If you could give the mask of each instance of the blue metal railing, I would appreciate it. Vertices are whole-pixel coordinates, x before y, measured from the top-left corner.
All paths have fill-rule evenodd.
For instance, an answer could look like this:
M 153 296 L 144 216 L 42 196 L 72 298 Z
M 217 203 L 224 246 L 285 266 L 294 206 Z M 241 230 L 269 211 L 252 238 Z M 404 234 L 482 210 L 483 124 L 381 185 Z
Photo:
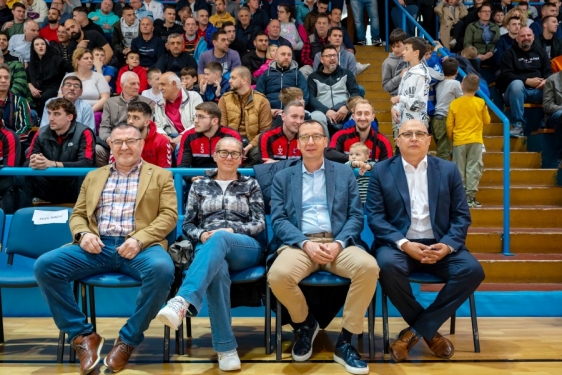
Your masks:
M 508 119 L 498 107 L 479 89 L 476 94 L 484 100 L 489 108 L 494 112 L 503 124 L 503 135 L 504 139 L 503 148 L 503 234 L 502 254 L 508 256 L 514 255 L 510 251 L 510 133 L 510 123 Z M 418 30 L 418 33 L 430 42 L 434 44 L 434 40 L 418 23 L 398 2 L 398 0 L 392 0 L 402 13 L 402 28 L 406 31 L 406 20 L 410 21 Z M 389 33 L 389 0 L 385 0 L 385 24 L 386 40 L 388 49 Z M 444 56 L 449 56 L 449 53 L 443 48 L 439 48 L 439 52 Z M 467 74 L 459 67 L 459 74 L 464 78 Z

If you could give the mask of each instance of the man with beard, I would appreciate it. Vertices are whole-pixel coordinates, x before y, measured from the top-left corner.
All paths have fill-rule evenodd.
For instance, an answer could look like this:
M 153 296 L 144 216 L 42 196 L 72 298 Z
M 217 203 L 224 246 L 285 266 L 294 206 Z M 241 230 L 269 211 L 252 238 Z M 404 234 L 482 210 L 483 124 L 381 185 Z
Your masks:
M 503 94 L 504 101 L 510 108 L 512 123 L 513 128 L 510 133 L 512 137 L 523 137 L 525 124 L 524 113 L 524 103 L 542 103 L 543 95 L 543 88 L 547 79 L 552 73 L 550 61 L 546 52 L 543 48 L 538 47 L 534 42 L 534 35 L 531 29 L 523 26 L 520 30 L 512 47 L 505 52 L 500 65 L 500 75 L 497 80 L 498 88 Z
M 218 28 L 224 28 L 225 22 L 231 22 L 234 26 L 235 18 L 231 14 L 226 11 L 226 7 L 225 0 L 215 0 L 215 6 L 216 12 L 209 18 L 209 22 L 214 26 Z
M 84 7 L 77 7 L 73 9 L 73 18 L 80 26 L 83 31 L 95 31 L 99 33 L 103 36 L 105 32 L 101 27 L 88 19 L 88 10 Z
M 178 34 L 171 34 L 168 38 L 167 47 L 169 52 L 161 56 L 154 67 L 158 69 L 162 72 L 172 72 L 179 76 L 181 69 L 185 68 L 185 67 L 197 69 L 197 64 L 193 58 L 188 53 L 183 51 L 183 47 L 184 43 L 182 35 Z
M 298 71 L 298 64 L 292 60 L 292 48 L 288 46 L 282 46 L 278 48 L 275 61 L 270 64 L 269 70 L 260 77 L 256 85 L 255 91 L 262 93 L 266 96 L 269 101 L 271 108 L 278 109 L 282 108 L 279 98 L 279 94 L 284 87 L 299 87 L 303 92 L 303 97 L 306 106 L 309 100 L 309 95 L 308 86 L 306 80 L 300 71 Z
M 346 163 L 349 159 L 350 147 L 357 142 L 363 142 L 370 150 L 369 160 L 376 162 L 382 161 L 392 157 L 392 146 L 385 136 L 379 133 L 370 125 L 375 116 L 373 107 L 369 101 L 361 99 L 356 102 L 352 116 L 355 122 L 355 127 L 338 131 L 334 135 L 331 140 L 329 147 L 326 151 L 325 155 L 327 159 L 341 163 Z
M 223 23 L 222 29 L 227 33 L 227 40 L 229 44 L 229 49 L 236 51 L 241 59 L 248 53 L 248 49 L 245 43 L 236 38 L 236 29 L 234 23 L 230 22 L 231 21 L 227 21 Z
M 287 104 L 283 109 L 282 118 L 283 124 L 266 131 L 261 134 L 259 138 L 259 150 L 261 159 L 263 163 L 274 163 L 282 160 L 297 159 L 301 159 L 301 153 L 298 147 L 298 139 L 297 135 L 300 127 L 304 121 L 305 115 L 305 111 L 304 106 L 301 101 L 295 100 Z
M 5 31 L 0 31 L 0 48 L 2 53 L 3 62 L 7 62 L 18 61 L 20 60 L 18 58 L 11 55 L 9 49 L 8 51 L 9 41 L 9 37 Z
M 338 64 L 338 55 L 336 47 L 330 44 L 328 44 L 321 49 L 320 62 L 323 66 L 308 77 L 309 106 L 311 111 L 319 111 L 325 114 L 328 120 L 328 128 L 332 134 L 341 129 L 349 114 L 349 110 L 346 106 L 346 100 L 353 96 L 362 96 L 354 75 L 348 70 L 341 68 Z
M 72 14 L 64 12 L 64 1 L 62 0 L 52 0 L 51 4 L 50 9 L 55 9 L 59 11 L 60 17 L 59 24 L 63 24 L 67 19 L 71 19 L 72 18 Z M 47 18 L 41 23 L 40 22 L 40 27 L 43 28 L 49 25 L 49 22 Z
M 242 65 L 248 68 L 252 74 L 260 68 L 266 61 L 266 54 L 268 46 L 268 36 L 262 32 L 258 32 L 254 39 L 254 43 L 255 49 L 254 49 L 242 58 Z M 257 84 L 257 78 L 252 76 L 252 84 Z
M 240 57 L 236 51 L 229 49 L 229 43 L 227 37 L 227 33 L 223 30 L 219 30 L 214 33 L 212 37 L 213 49 L 203 52 L 200 57 L 198 63 L 198 68 L 199 82 L 202 82 L 204 78 L 204 67 L 210 62 L 217 62 L 223 66 L 223 75 L 232 71 L 233 68 L 241 66 Z
M 154 66 L 157 62 L 159 57 L 165 54 L 166 51 L 164 46 L 164 42 L 158 37 L 154 35 L 153 31 L 154 29 L 152 20 L 147 17 L 140 19 L 140 35 L 136 38 L 132 40 L 130 50 L 139 53 L 140 57 L 140 66 L 147 68 Z
M 242 136 L 244 147 L 244 166 L 248 167 L 253 165 L 259 163 L 260 159 L 259 146 L 258 148 L 259 135 L 265 130 L 270 128 L 272 120 L 271 113 L 271 108 L 268 99 L 262 94 L 251 89 L 251 72 L 245 67 L 237 67 L 232 70 L 229 82 L 232 90 L 222 96 L 219 102 L 219 107 L 222 114 L 220 123 L 235 130 Z
M 73 103 L 76 110 L 76 121 L 87 126 L 95 132 L 96 130 L 93 111 L 91 105 L 80 98 L 82 94 L 82 81 L 76 76 L 71 75 L 64 78 L 61 85 L 61 89 L 62 97 Z M 49 126 L 49 120 L 47 108 L 48 103 L 57 98 L 53 98 L 46 101 L 45 106 L 41 120 L 40 127 Z
M 44 38 L 50 42 L 54 41 L 59 42 L 57 34 L 59 23 L 61 16 L 59 11 L 55 8 L 51 8 L 48 12 L 47 19 L 48 23 L 45 27 L 41 28 L 38 35 Z
M 134 11 L 130 6 L 124 5 L 122 12 L 122 18 L 114 24 L 113 38 L 112 42 L 113 48 L 116 53 L 120 63 L 124 61 L 124 57 L 130 50 L 132 40 L 140 34 L 140 21 L 135 16 Z
M 104 64 L 109 64 L 113 56 L 113 51 L 106 39 L 99 32 L 93 31 L 86 31 L 82 30 L 79 24 L 74 19 L 70 19 L 65 22 L 65 27 L 70 37 L 70 41 L 68 44 L 68 59 L 72 60 L 72 55 L 77 48 L 85 48 L 91 51 L 96 47 L 103 48 L 106 54 Z

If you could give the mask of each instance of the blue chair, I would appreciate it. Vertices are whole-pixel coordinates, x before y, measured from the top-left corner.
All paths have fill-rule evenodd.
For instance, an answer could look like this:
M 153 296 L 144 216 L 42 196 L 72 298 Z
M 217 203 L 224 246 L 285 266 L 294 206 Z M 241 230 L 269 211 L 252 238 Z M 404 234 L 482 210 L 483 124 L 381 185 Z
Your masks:
M 68 223 L 39 225 L 33 224 L 32 217 L 37 208 L 24 208 L 17 211 L 12 218 L 5 251 L 8 255 L 7 264 L 0 264 L 0 288 L 21 288 L 37 287 L 37 282 L 34 275 L 34 262 L 38 257 L 47 252 L 60 247 L 66 243 L 72 242 L 72 238 Z M 72 209 L 65 207 L 42 207 L 40 211 L 56 211 L 67 210 L 70 217 Z M 0 343 L 4 343 L 1 297 L 0 293 Z M 2 231 L 4 222 L 4 212 L 0 216 Z M 63 358 L 58 353 L 57 359 Z M 59 339 L 59 353 L 61 348 Z
M 82 305 L 83 313 L 88 317 L 87 306 L 89 302 L 90 313 L 90 317 L 94 332 L 97 331 L 95 305 L 95 296 L 94 287 L 107 288 L 125 288 L 140 287 L 142 282 L 125 274 L 112 272 L 90 276 L 79 280 L 81 287 Z M 169 342 L 170 338 L 169 327 L 165 327 L 164 344 L 163 362 L 169 362 Z M 176 239 L 176 228 L 166 236 L 169 245 L 173 244 Z M 75 363 L 75 354 L 71 346 L 71 356 L 70 361 Z M 182 344 L 180 350 L 184 347 Z
M 383 337 L 384 353 L 389 355 L 389 337 L 387 296 L 382 289 L 382 302 L 383 324 Z M 475 303 L 474 292 L 469 297 L 469 301 L 471 316 L 474 346 L 474 350 L 476 353 L 480 353 L 480 346 Z M 444 284 L 445 280 L 439 278 L 431 274 L 423 272 L 412 272 L 409 276 L 409 280 L 411 283 L 424 284 Z M 455 334 L 456 314 L 451 315 L 450 330 L 450 334 Z
M 349 279 L 338 276 L 326 271 L 319 271 L 313 273 L 302 280 L 299 285 L 303 286 L 322 287 L 332 287 L 350 285 L 350 281 Z M 280 362 L 282 355 L 282 306 L 279 300 L 277 300 L 276 309 L 276 360 Z M 375 293 L 368 308 L 368 325 L 369 347 L 369 357 L 374 358 L 375 341 L 374 328 L 374 311 L 376 292 Z M 267 286 L 268 291 L 267 295 L 268 299 L 270 295 L 269 286 Z M 362 334 L 360 334 L 357 339 L 362 340 Z

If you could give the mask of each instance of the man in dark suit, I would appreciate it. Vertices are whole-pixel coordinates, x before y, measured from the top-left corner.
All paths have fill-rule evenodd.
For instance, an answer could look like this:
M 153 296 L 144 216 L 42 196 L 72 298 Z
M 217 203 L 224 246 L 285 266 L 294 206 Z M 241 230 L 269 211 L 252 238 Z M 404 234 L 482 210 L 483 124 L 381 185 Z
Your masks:
M 281 171 L 275 175 L 271 195 L 271 217 L 275 236 L 270 246 L 276 257 L 268 273 L 268 282 L 275 296 L 288 310 L 292 321 L 298 327 L 299 335 L 292 349 L 292 356 L 295 361 L 304 361 L 310 358 L 314 339 L 319 329 L 319 324 L 309 311 L 308 305 L 298 283 L 315 271 L 323 270 L 352 280 L 345 302 L 341 332 L 335 349 L 334 360 L 342 365 L 352 374 L 367 374 L 370 370 L 351 343 L 351 335 L 362 333 L 365 312 L 374 294 L 379 269 L 374 258 L 365 251 L 360 236 L 363 226 L 363 215 L 359 193 L 355 177 L 351 168 L 324 159 L 324 150 L 327 146 L 328 141 L 321 124 L 311 119 L 300 126 L 298 136 L 298 147 L 302 155 L 302 162 Z
M 467 231 L 471 221 L 461 177 L 455 164 L 427 155 L 431 139 L 424 124 L 417 120 L 408 120 L 401 126 L 397 140 L 401 155 L 378 163 L 373 170 L 368 189 L 366 208 L 370 227 L 375 237 L 376 258 L 380 268 L 380 284 L 409 326 L 401 332 L 398 339 L 390 347 L 391 356 L 398 362 L 405 360 L 410 350 L 422 337 L 436 356 L 449 359 L 455 352 L 451 342 L 437 332 L 440 327 L 476 289 L 485 277 L 480 263 L 468 252 L 465 246 Z M 421 271 L 431 273 L 447 282 L 433 303 L 425 309 L 414 299 L 408 277 L 411 271 Z

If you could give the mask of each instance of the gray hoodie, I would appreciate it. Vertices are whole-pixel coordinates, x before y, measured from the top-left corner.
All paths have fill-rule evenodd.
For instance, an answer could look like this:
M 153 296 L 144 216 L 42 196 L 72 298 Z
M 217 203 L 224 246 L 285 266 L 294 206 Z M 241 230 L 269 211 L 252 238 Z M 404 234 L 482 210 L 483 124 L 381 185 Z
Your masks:
M 401 57 L 396 56 L 392 51 L 388 58 L 383 62 L 382 69 L 382 77 L 383 89 L 388 92 L 392 96 L 396 96 L 398 92 L 398 88 L 400 84 L 401 80 L 400 73 L 404 68 L 408 68 L 409 64 L 403 61 Z

